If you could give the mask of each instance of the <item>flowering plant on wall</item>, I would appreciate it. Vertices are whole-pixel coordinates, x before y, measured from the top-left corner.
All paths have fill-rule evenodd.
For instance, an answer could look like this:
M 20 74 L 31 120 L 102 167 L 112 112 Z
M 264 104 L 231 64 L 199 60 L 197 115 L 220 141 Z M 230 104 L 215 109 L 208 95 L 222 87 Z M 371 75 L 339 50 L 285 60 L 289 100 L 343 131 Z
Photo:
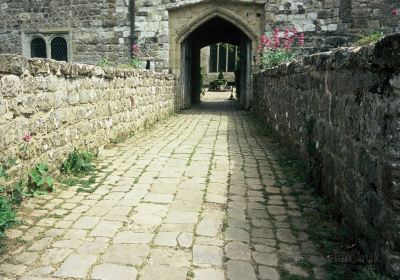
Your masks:
M 132 44 L 131 49 L 131 53 L 132 55 L 129 61 L 128 60 L 128 65 L 131 67 L 136 69 L 141 67 L 142 65 L 142 60 L 141 62 L 140 57 L 142 54 L 140 48 L 138 44 Z
M 29 147 L 29 143 L 33 140 L 33 137 L 31 133 L 30 132 L 26 132 L 22 137 L 23 143 L 19 146 L 20 156 L 23 159 L 27 159 L 31 156 L 30 155 L 28 151 Z
M 265 35 L 260 36 L 258 49 L 260 56 L 261 68 L 268 68 L 273 67 L 282 63 L 288 62 L 294 60 L 297 55 L 295 48 L 304 46 L 304 34 L 302 33 L 299 34 L 295 26 L 291 28 L 285 28 L 282 33 L 277 27 L 273 32 L 271 37 L 268 37 Z

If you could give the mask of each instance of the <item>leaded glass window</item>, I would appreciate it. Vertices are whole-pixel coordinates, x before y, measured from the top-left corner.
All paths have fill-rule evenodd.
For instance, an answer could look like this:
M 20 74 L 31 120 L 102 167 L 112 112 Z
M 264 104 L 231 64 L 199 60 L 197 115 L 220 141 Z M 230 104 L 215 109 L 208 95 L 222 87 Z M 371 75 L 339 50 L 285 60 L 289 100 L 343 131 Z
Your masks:
M 46 43 L 44 39 L 40 38 L 36 38 L 32 40 L 30 45 L 31 53 L 31 57 L 34 58 L 47 58 Z
M 62 37 L 56 37 L 52 39 L 51 44 L 51 58 L 60 61 L 68 61 L 68 52 L 67 41 Z

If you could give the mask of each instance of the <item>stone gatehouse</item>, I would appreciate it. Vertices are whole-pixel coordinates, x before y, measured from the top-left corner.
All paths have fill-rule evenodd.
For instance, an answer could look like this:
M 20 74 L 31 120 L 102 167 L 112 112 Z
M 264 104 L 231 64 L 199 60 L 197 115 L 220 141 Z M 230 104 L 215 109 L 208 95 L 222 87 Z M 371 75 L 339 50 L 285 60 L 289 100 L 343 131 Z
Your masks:
M 203 18 L 212 10 L 227 10 L 233 24 L 239 26 L 243 24 L 256 35 L 270 31 L 275 27 L 294 25 L 306 33 L 306 44 L 313 49 L 323 49 L 345 44 L 356 34 L 374 31 L 382 27 L 391 29 L 396 23 L 390 16 L 390 10 L 396 1 L 390 0 L 386 1 L 376 0 L 367 1 L 361 0 L 337 0 L 317 1 L 301 0 L 297 1 L 289 0 L 178 0 L 106 0 L 99 1 L 55 0 L 24 0 L 20 1 L 0 0 L 0 53 L 11 53 L 32 56 L 32 44 L 45 49 L 46 53 L 35 53 L 40 56 L 53 57 L 51 42 L 57 37 L 59 47 L 52 46 L 62 52 L 66 52 L 68 61 L 96 64 L 103 56 L 115 63 L 124 63 L 130 55 L 130 43 L 136 40 L 141 46 L 146 59 L 154 60 L 156 70 L 164 70 L 173 67 L 172 49 L 176 43 L 172 39 L 183 29 L 191 30 L 196 19 Z M 173 18 L 178 13 L 186 15 L 177 20 Z

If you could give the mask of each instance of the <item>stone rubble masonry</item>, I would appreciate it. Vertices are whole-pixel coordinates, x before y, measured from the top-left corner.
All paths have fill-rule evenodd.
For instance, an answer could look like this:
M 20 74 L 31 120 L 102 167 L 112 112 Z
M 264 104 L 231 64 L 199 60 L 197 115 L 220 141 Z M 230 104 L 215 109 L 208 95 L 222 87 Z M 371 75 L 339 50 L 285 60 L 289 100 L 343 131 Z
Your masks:
M 384 28 L 385 32 L 390 33 L 394 28 L 398 28 L 398 19 L 391 16 L 392 3 L 390 1 L 372 0 L 367 1 L 363 0 L 335 0 L 317 1 L 269 0 L 265 6 L 265 27 L 266 31 L 270 31 L 277 27 L 282 28 L 294 25 L 306 35 L 306 44 L 310 52 L 325 50 L 344 45 L 357 39 L 363 34 L 370 34 Z
M 255 75 L 254 80 L 254 106 L 256 113 L 293 147 L 308 161 L 307 154 L 311 155 L 311 167 L 314 182 L 334 203 L 344 222 L 349 225 L 368 258 L 375 258 L 385 270 L 397 279 L 400 275 L 400 98 L 400 34 L 388 36 L 375 44 L 357 48 L 340 48 L 329 52 L 312 55 L 303 60 L 272 68 Z
M 247 13 L 249 17 L 256 16 L 260 20 L 256 24 L 264 27 L 266 32 L 270 32 L 276 27 L 282 28 L 294 25 L 306 33 L 306 45 L 313 51 L 340 46 L 362 34 L 368 34 L 376 31 L 383 27 L 389 30 L 398 28 L 398 20 L 389 13 L 395 1 L 369 0 L 328 0 L 322 1 L 296 0 L 237 0 L 221 1 L 199 0 L 135 0 L 135 34 L 146 59 L 154 61 L 157 70 L 165 70 L 170 68 L 171 59 L 168 55 L 173 42 L 169 42 L 169 34 L 176 31 L 169 28 L 170 13 L 171 9 L 186 9 L 189 17 L 191 7 L 197 5 L 208 5 L 206 10 L 215 9 L 216 2 L 223 3 L 232 13 L 237 14 L 237 8 L 244 4 L 254 9 L 252 13 Z M 69 61 L 95 64 L 102 58 L 107 57 L 111 63 L 120 64 L 127 63 L 130 56 L 131 19 L 129 15 L 129 0 L 94 1 L 84 0 L 79 1 L 65 0 L 45 0 L 37 1 L 33 4 L 28 0 L 15 1 L 11 0 L 2 0 L 0 6 L 0 53 L 22 54 L 24 49 L 29 54 L 29 34 L 56 34 L 60 32 L 67 32 L 71 38 L 72 56 Z M 259 4 L 264 4 L 263 11 L 259 12 L 254 7 Z
M 75 148 L 91 149 L 101 147 L 110 143 L 110 141 L 120 135 L 135 131 L 166 117 L 174 112 L 174 91 L 175 81 L 172 75 L 141 70 L 124 70 L 80 64 L 74 64 L 45 59 L 28 59 L 15 55 L 0 55 L 0 159 L 22 155 L 26 162 L 26 166 L 31 166 L 38 162 L 46 162 L 57 169 L 60 163 Z M 22 136 L 27 132 L 31 132 L 33 136 L 33 141 L 27 144 L 27 152 L 22 152 L 20 148 L 23 143 Z

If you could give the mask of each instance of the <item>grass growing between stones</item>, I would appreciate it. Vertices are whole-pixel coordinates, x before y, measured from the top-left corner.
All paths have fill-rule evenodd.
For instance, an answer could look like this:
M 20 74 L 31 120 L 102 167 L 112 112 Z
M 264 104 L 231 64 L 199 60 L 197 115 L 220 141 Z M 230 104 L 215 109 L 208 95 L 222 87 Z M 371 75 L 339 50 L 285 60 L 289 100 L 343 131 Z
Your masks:
M 91 187 L 91 185 L 95 183 L 96 177 L 95 175 L 92 175 L 88 177 L 61 177 L 57 180 L 61 183 L 69 187 L 78 186 L 80 187 L 76 190 L 79 192 L 88 192 L 90 193 L 94 191 Z
M 113 145 L 114 145 L 118 144 L 123 143 L 135 135 L 135 132 L 133 131 L 125 133 L 120 133 L 115 137 L 110 140 L 110 144 Z
M 352 45 L 356 47 L 367 45 L 373 43 L 375 43 L 385 37 L 384 33 L 382 31 L 378 31 L 371 34 L 362 36 Z
M 12 208 L 12 206 L 4 197 L 0 197 L 0 254 L 3 250 L 2 242 L 5 236 L 4 231 L 8 228 L 17 223 L 16 213 L 15 212 Z
M 314 189 L 311 185 L 311 181 L 307 167 L 307 163 L 298 158 L 295 151 L 289 147 L 282 145 L 276 131 L 271 127 L 262 122 L 253 115 L 250 115 L 254 124 L 257 126 L 256 133 L 260 136 L 267 136 L 271 139 L 275 146 L 275 153 L 277 162 L 284 174 L 285 180 L 279 180 L 276 186 L 285 187 L 290 187 L 302 214 L 308 225 L 306 231 L 312 241 L 317 245 L 319 250 L 325 257 L 328 261 L 324 266 L 327 272 L 327 280 L 345 280 L 349 279 L 360 280 L 387 280 L 388 278 L 377 273 L 376 267 L 374 263 L 370 263 L 365 259 L 361 260 L 359 257 L 364 255 L 358 247 L 350 230 L 340 222 L 331 203 Z M 281 271 L 282 280 L 308 280 L 313 278 L 307 278 L 291 275 L 285 271 Z
M 61 171 L 62 175 L 58 179 L 59 182 L 65 185 L 70 187 L 75 186 L 79 186 L 78 192 L 93 192 L 91 185 L 95 182 L 96 176 L 94 175 L 95 167 L 93 161 L 96 156 L 97 158 L 97 153 L 89 151 L 80 151 L 76 149 L 70 153 L 68 157 L 63 163 L 61 167 Z

